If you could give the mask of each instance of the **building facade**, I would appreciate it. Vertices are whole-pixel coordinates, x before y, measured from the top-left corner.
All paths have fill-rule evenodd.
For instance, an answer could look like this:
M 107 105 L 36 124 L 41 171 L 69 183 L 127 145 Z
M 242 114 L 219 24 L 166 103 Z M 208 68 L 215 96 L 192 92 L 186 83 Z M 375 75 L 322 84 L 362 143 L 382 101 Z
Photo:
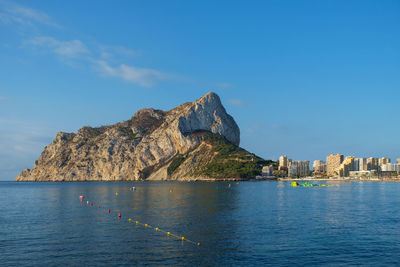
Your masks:
M 339 174 L 336 170 L 338 169 L 343 161 L 343 155 L 339 154 L 333 155 L 335 154 L 332 154 L 327 156 L 326 165 L 326 172 L 328 177 L 338 176 Z
M 381 167 L 380 165 L 380 170 L 383 172 L 395 172 L 400 173 L 400 164 L 396 164 L 389 163 L 385 164 L 384 163 Z
M 354 163 L 354 171 L 366 171 L 367 169 L 366 158 L 355 158 Z
M 287 168 L 288 166 L 288 157 L 285 155 L 281 156 L 279 158 L 279 169 Z
M 313 163 L 313 167 L 315 175 L 316 174 L 321 174 L 326 172 L 326 165 L 324 161 L 320 160 L 315 160 Z
M 366 159 L 367 166 L 367 170 L 377 170 L 379 165 L 379 161 L 378 158 L 375 158 L 371 157 Z
M 290 161 L 288 167 L 288 176 L 291 177 L 304 177 L 309 175 L 310 171 L 310 162 L 308 161 Z
M 354 178 L 370 178 L 377 172 L 375 171 L 370 171 L 365 170 L 361 171 L 349 171 L 349 177 Z
M 384 158 L 380 158 L 378 162 L 379 166 L 381 166 L 388 163 L 391 163 L 391 160 L 388 158 L 382 157 Z
M 347 156 L 343 161 L 340 166 L 336 171 L 340 177 L 349 177 L 349 173 L 350 171 L 354 171 L 355 169 L 354 158 L 355 160 L 354 156 Z
M 262 171 L 262 176 L 272 176 L 273 174 L 273 167 L 271 166 L 263 166 Z

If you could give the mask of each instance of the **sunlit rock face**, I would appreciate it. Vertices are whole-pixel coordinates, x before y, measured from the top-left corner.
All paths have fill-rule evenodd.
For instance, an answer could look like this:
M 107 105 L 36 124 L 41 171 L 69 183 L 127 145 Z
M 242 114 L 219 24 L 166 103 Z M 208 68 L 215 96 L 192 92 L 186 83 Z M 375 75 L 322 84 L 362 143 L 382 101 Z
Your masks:
M 208 133 L 220 134 L 233 144 L 239 145 L 240 139 L 240 131 L 233 118 L 227 114 L 218 96 L 214 93 L 210 92 L 196 101 L 183 104 L 169 111 L 156 110 L 151 108 L 139 110 L 130 120 L 112 125 L 95 128 L 89 127 L 83 127 L 76 133 L 69 133 L 59 132 L 51 144 L 47 145 L 39 158 L 35 161 L 33 170 L 25 169 L 17 176 L 16 181 L 108 181 L 125 180 L 160 179 L 167 179 L 162 171 L 176 155 L 188 153 L 199 147 Z

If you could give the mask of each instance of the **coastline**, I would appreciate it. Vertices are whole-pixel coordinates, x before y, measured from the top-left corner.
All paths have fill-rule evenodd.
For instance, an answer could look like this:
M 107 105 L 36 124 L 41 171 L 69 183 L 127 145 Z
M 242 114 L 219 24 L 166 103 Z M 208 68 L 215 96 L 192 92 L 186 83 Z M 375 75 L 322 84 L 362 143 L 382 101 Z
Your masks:
M 281 181 L 288 181 L 286 182 L 295 181 L 323 181 L 342 182 L 350 182 L 357 181 L 376 182 L 400 182 L 400 178 L 330 178 L 328 177 L 324 178 L 320 178 L 307 177 L 303 178 L 279 178 L 276 180 Z
M 9 181 L 18 182 L 50 182 L 54 183 L 63 182 L 71 183 L 78 182 L 76 183 L 85 182 L 106 182 L 104 183 L 113 182 L 172 182 L 170 181 L 177 182 L 244 182 L 249 181 L 253 182 L 255 181 L 259 182 L 278 181 L 282 182 L 303 181 L 314 181 L 337 182 L 354 182 L 358 181 L 371 182 L 400 182 L 400 178 L 337 178 L 328 178 L 330 177 L 323 178 L 319 177 L 319 178 L 308 177 L 302 178 L 267 178 L 263 179 L 261 178 L 217 178 L 185 179 L 171 179 L 149 180 L 92 180 L 17 180 L 13 180 Z

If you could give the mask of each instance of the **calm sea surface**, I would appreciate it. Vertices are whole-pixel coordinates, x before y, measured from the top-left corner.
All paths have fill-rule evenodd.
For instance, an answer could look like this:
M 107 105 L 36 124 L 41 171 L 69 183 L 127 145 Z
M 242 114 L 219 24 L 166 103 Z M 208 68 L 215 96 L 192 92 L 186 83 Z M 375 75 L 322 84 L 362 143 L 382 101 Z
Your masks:
M 189 183 L 167 182 L 72 183 L 28 183 L 0 182 L 0 265 L 5 266 L 38 265 L 42 266 L 57 265 L 187 265 L 223 266 L 266 265 L 363 265 L 376 266 L 400 264 L 400 183 L 353 182 L 327 188 L 292 188 L 288 182 L 249 182 L 231 183 L 219 182 L 211 183 L 193 182 Z M 163 232 L 135 223 L 136 220 L 186 238 L 200 245 L 180 240 Z M 86 196 L 82 205 L 79 199 L 80 195 Z M 129 191 L 130 186 L 136 186 L 136 191 Z M 93 202 L 93 206 L 86 204 L 86 200 Z

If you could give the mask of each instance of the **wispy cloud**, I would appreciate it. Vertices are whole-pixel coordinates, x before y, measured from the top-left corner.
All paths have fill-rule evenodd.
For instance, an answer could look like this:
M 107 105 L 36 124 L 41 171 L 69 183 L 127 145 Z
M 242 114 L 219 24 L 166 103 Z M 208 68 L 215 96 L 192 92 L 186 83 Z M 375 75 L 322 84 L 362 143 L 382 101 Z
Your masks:
M 27 167 L 31 168 L 35 159 L 37 159 L 43 148 L 51 142 L 55 131 L 39 122 L 34 122 L 30 121 L 28 122 L 10 119 L 5 119 L 0 117 L 0 180 L 6 179 L 7 180 L 13 180 L 17 174 Z
M 144 68 L 133 66 L 123 63 L 115 64 L 116 66 L 110 63 L 114 57 L 115 53 L 123 54 L 132 56 L 136 53 L 132 50 L 120 46 L 116 47 L 108 47 L 101 45 L 100 48 L 100 53 L 95 53 L 99 51 L 96 46 L 91 49 L 80 40 L 61 41 L 49 36 L 40 36 L 23 42 L 34 47 L 42 48 L 46 51 L 51 51 L 52 53 L 64 58 L 71 60 L 79 60 L 91 64 L 94 69 L 103 76 L 119 78 L 125 81 L 135 83 L 143 87 L 151 87 L 164 80 L 170 79 L 172 76 L 160 71 L 150 68 Z M 108 51 L 106 56 L 104 55 L 104 51 Z
M 103 75 L 120 78 L 126 81 L 135 83 L 140 85 L 144 87 L 149 87 L 153 86 L 160 81 L 168 79 L 170 76 L 167 74 L 153 69 L 145 68 L 140 68 L 126 65 L 122 64 L 117 67 L 113 67 L 109 65 L 106 61 L 100 60 L 96 60 L 97 68 Z
M 4 119 L 0 118 L 0 151 L 6 151 L 9 153 L 14 155 L 23 152 L 36 155 L 38 150 L 38 148 L 42 148 L 51 141 L 52 138 L 46 133 L 44 128 L 39 126 L 38 124 L 26 122 L 15 120 Z
M 240 99 L 228 99 L 228 101 L 227 101 L 229 105 L 236 107 L 244 107 L 245 105 L 245 103 Z
M 8 24 L 15 23 L 20 24 L 26 26 L 33 26 L 36 24 L 42 24 L 54 27 L 60 28 L 60 26 L 55 23 L 47 14 L 41 11 L 14 3 L 7 1 L 0 1 L 0 22 Z
M 24 47 L 28 46 L 37 49 L 41 49 L 45 52 L 50 52 L 60 58 L 62 63 L 68 64 L 70 66 L 77 66 L 73 63 L 82 63 L 93 69 L 102 76 L 118 78 L 124 81 L 134 83 L 143 87 L 151 87 L 162 81 L 173 79 L 178 79 L 176 75 L 171 75 L 152 68 L 140 67 L 127 63 L 128 59 L 140 54 L 140 51 L 133 50 L 119 45 L 108 45 L 89 42 L 90 45 L 79 39 L 66 40 L 62 40 L 53 36 L 39 36 L 23 41 Z M 29 25 L 44 24 L 58 27 L 51 17 L 44 12 L 6 1 L 0 0 L 0 21 L 4 23 L 17 23 L 24 26 Z
M 100 45 L 99 47 L 101 58 L 105 60 L 114 59 L 117 57 L 132 57 L 137 56 L 141 54 L 141 52 L 127 48 L 123 46 L 116 46 Z
M 91 54 L 86 45 L 82 41 L 78 40 L 64 41 L 56 40 L 55 38 L 46 36 L 41 37 L 37 37 L 33 39 L 26 41 L 26 43 L 36 46 L 50 49 L 53 53 L 63 57 L 73 58 L 77 58 L 83 55 Z

